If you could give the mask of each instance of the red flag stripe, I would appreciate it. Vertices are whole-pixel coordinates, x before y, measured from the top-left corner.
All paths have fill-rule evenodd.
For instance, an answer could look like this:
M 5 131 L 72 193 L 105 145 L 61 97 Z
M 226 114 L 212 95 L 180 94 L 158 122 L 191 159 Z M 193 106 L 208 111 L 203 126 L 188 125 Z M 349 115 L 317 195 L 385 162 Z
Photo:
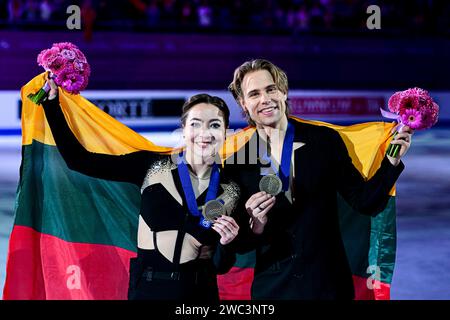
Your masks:
M 127 295 L 129 275 L 129 259 L 136 256 L 135 252 L 113 246 L 93 244 L 68 242 L 51 235 L 40 233 L 28 227 L 15 225 L 13 229 L 11 236 L 7 266 L 7 276 L 3 294 L 4 299 L 90 299 L 126 299 Z

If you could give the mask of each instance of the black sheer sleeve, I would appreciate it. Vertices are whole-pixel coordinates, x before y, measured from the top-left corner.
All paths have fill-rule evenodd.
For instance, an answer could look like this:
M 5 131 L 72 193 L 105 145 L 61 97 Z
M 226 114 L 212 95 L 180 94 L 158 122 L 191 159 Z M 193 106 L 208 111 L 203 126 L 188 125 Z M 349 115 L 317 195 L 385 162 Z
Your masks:
M 141 185 L 147 169 L 152 161 L 155 161 L 161 157 L 160 155 L 149 151 L 140 151 L 122 155 L 111 155 L 91 152 L 85 149 L 80 143 L 69 127 L 60 106 L 58 96 L 54 99 L 43 102 L 44 111 L 58 149 L 70 169 L 74 170 L 93 177 L 124 182 L 130 182 L 139 185 Z

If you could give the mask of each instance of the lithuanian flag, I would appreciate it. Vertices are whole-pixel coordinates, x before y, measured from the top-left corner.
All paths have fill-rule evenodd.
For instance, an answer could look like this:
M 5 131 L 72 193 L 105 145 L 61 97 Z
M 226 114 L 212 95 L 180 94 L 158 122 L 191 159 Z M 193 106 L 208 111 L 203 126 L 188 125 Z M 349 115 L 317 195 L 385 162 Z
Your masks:
M 140 189 L 133 184 L 92 178 L 69 169 L 59 153 L 44 114 L 43 108 L 34 104 L 27 98 L 28 94 L 37 92 L 45 82 L 45 74 L 40 74 L 22 88 L 22 161 L 16 198 L 14 226 L 10 238 L 3 299 L 127 299 L 129 259 L 136 256 L 137 230 L 140 201 Z M 158 147 L 108 115 L 79 95 L 71 95 L 59 89 L 60 103 L 71 130 L 86 149 L 93 152 L 113 154 L 125 154 L 140 150 L 149 150 L 163 153 L 170 152 L 170 148 Z
M 127 299 L 129 259 L 136 256 L 136 240 L 140 198 L 140 189 L 132 184 L 92 178 L 69 169 L 59 153 L 42 109 L 27 99 L 28 94 L 38 91 L 45 82 L 45 74 L 41 74 L 22 87 L 22 162 L 20 170 L 20 179 L 16 197 L 14 226 L 10 237 L 5 284 L 3 292 L 3 299 Z M 342 199 L 340 214 L 343 237 L 354 276 L 357 299 L 389 299 L 389 290 L 394 266 L 396 237 L 395 222 L 395 200 L 393 189 L 392 196 L 385 210 L 375 218 L 365 216 L 353 211 Z M 173 152 L 170 148 L 156 146 L 121 123 L 115 120 L 79 95 L 71 95 L 59 88 L 60 104 L 69 126 L 82 145 L 89 151 L 116 155 L 146 150 L 162 153 Z M 355 165 L 365 177 L 371 177 L 379 166 L 390 139 L 390 132 L 394 125 L 379 122 L 342 127 L 320 122 L 306 121 L 319 125 L 329 126 L 338 131 L 346 143 Z M 244 255 L 239 255 L 236 264 L 228 274 L 220 276 L 218 280 L 222 299 L 249 299 L 254 262 L 254 252 Z M 224 156 L 241 148 L 242 137 L 249 137 L 255 132 L 250 127 L 228 139 L 224 149 Z

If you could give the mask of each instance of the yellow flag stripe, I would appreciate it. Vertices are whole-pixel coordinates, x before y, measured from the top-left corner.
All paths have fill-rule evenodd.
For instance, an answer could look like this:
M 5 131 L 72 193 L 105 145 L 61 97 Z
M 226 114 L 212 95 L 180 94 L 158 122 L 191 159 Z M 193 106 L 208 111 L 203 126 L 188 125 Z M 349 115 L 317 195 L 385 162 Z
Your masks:
M 173 148 L 158 146 L 152 143 L 140 135 L 98 108 L 80 95 L 73 95 L 68 93 L 59 87 L 59 98 L 62 110 L 71 130 L 83 146 L 91 152 L 111 154 L 116 155 L 129 153 L 141 150 L 148 150 L 163 153 L 171 153 Z M 30 145 L 34 139 L 48 145 L 56 145 L 47 122 L 45 116 L 42 106 L 37 106 L 27 98 L 28 94 L 37 92 L 44 84 L 46 80 L 46 73 L 43 73 L 33 79 L 23 87 L 21 92 L 22 104 L 22 145 Z

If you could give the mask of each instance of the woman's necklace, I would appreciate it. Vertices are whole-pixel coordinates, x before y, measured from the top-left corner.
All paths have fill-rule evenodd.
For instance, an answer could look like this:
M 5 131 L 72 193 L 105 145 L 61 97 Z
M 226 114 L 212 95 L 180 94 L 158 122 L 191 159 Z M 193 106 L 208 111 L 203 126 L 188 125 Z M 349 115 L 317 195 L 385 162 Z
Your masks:
M 202 177 L 200 177 L 198 176 L 189 169 L 189 172 L 190 176 L 198 180 L 209 180 L 210 178 L 211 172 L 211 168 L 207 168 L 209 169 L 206 171 L 204 176 Z

